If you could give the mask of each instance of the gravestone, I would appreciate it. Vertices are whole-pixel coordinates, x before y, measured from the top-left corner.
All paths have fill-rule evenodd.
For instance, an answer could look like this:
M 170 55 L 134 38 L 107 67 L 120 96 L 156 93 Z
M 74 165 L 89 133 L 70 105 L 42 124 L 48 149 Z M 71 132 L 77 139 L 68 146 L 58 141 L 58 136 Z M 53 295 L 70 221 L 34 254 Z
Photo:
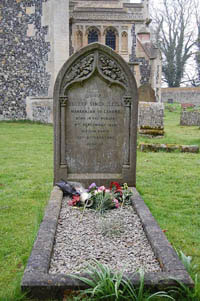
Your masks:
M 106 185 L 112 181 L 126 182 L 130 186 L 135 186 L 136 162 L 136 142 L 138 107 L 136 83 L 133 75 L 125 61 L 111 49 L 98 43 L 94 43 L 82 49 L 71 57 L 64 65 L 58 75 L 55 86 L 54 95 L 54 156 L 54 183 L 62 179 L 82 182 L 87 185 L 94 181 L 99 185 Z M 28 296 L 38 300 L 44 300 L 55 299 L 62 300 L 66 290 L 81 290 L 86 288 L 84 283 L 68 274 L 60 273 L 50 273 L 50 266 L 61 209 L 63 202 L 63 192 L 56 185 L 52 191 L 48 205 L 24 273 L 21 285 L 22 291 L 27 292 Z M 174 278 L 193 288 L 193 282 L 172 247 L 159 227 L 136 189 L 132 188 L 133 194 L 131 202 L 142 224 L 153 251 L 160 265 L 162 271 L 156 273 L 152 271 L 144 274 L 144 286 L 155 289 L 164 289 L 174 285 Z M 139 275 L 134 272 L 124 275 L 136 288 Z
M 139 102 L 156 102 L 156 100 L 155 91 L 154 91 L 149 83 L 146 83 L 142 85 L 138 88 L 138 92 Z
M 54 160 L 54 182 L 61 180 L 81 182 L 86 185 L 88 185 L 94 182 L 98 185 L 108 185 L 112 181 L 116 181 L 122 183 L 126 183 L 130 186 L 135 186 L 136 180 L 136 146 L 137 126 L 138 106 L 136 82 L 132 73 L 129 67 L 125 61 L 109 47 L 97 43 L 93 43 L 73 55 L 64 65 L 58 75 L 55 86 L 54 93 L 54 151 L 55 155 Z

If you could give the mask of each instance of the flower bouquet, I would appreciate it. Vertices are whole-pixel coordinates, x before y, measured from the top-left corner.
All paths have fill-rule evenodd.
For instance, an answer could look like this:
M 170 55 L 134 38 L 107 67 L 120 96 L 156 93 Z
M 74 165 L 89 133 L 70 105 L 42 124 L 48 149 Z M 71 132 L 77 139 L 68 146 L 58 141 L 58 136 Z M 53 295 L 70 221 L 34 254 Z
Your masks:
M 96 210 L 102 213 L 110 209 L 119 208 L 124 206 L 124 204 L 130 203 L 130 198 L 133 194 L 126 183 L 121 186 L 120 185 L 119 183 L 115 182 L 111 182 L 110 187 L 108 188 L 104 187 L 106 186 L 102 186 L 98 187 L 95 183 L 93 183 L 89 186 L 87 190 L 81 193 L 80 196 L 74 195 L 72 198 L 68 203 L 68 205 L 73 206 L 83 206 L 86 208 L 91 208 Z

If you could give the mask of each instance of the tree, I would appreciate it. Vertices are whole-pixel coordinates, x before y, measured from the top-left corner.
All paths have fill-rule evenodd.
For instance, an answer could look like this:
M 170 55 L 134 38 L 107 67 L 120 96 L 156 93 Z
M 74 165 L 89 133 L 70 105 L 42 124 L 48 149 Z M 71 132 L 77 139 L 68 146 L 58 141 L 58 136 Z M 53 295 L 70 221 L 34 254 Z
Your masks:
M 196 75 L 192 80 L 191 82 L 193 86 L 198 87 L 196 86 L 200 86 L 200 21 L 198 24 L 197 22 L 198 35 L 196 43 L 196 50 L 197 50 L 195 54 L 196 70 Z
M 196 44 L 197 51 L 195 57 L 196 64 L 197 78 L 193 81 L 193 85 L 195 86 L 199 86 L 200 84 L 200 18 L 199 7 L 196 3 L 196 8 L 195 6 L 196 11 L 195 16 L 196 14 L 196 25 L 198 30 L 198 34 Z
M 195 6 L 196 0 L 161 0 L 161 4 L 157 8 L 153 10 L 153 24 L 155 32 L 158 45 L 162 51 L 163 59 L 163 81 L 167 83 L 169 87 L 179 87 L 184 80 L 184 76 L 185 68 L 187 62 L 194 54 L 193 48 L 196 42 L 195 37 L 194 25 L 192 15 L 195 19 Z

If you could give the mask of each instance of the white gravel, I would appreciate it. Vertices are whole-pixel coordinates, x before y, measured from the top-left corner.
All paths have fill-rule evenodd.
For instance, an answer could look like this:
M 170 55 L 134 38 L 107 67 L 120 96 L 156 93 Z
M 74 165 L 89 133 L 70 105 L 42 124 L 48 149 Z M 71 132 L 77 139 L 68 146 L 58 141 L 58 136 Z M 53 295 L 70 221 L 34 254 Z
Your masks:
M 144 232 L 139 218 L 131 206 L 127 206 L 121 209 L 108 210 L 103 216 L 93 210 L 86 209 L 83 216 L 83 210 L 67 205 L 68 198 L 64 198 L 61 210 L 55 239 L 54 250 L 52 256 L 49 273 L 55 274 L 60 273 L 69 274 L 84 271 L 85 267 L 95 259 L 104 264 L 107 264 L 113 271 L 122 270 L 125 272 L 133 272 L 142 267 L 145 271 L 157 272 L 162 270 L 153 252 Z

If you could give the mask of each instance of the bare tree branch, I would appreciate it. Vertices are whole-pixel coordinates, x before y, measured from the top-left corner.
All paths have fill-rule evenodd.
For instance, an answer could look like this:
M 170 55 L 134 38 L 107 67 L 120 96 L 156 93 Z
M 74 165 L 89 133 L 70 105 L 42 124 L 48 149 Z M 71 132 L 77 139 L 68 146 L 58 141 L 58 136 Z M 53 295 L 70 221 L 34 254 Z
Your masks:
M 163 80 L 167 83 L 169 87 L 179 87 L 185 75 L 185 68 L 187 61 L 191 58 L 193 54 L 192 49 L 196 43 L 196 39 L 194 27 L 194 23 L 195 13 L 199 23 L 199 65 L 200 63 L 200 16 L 197 14 L 199 6 L 198 0 L 161 0 L 161 8 L 157 8 L 153 10 L 152 15 L 153 23 L 157 41 L 158 45 L 162 51 L 163 57 Z M 200 68 L 199 70 L 199 77 L 200 75 Z

